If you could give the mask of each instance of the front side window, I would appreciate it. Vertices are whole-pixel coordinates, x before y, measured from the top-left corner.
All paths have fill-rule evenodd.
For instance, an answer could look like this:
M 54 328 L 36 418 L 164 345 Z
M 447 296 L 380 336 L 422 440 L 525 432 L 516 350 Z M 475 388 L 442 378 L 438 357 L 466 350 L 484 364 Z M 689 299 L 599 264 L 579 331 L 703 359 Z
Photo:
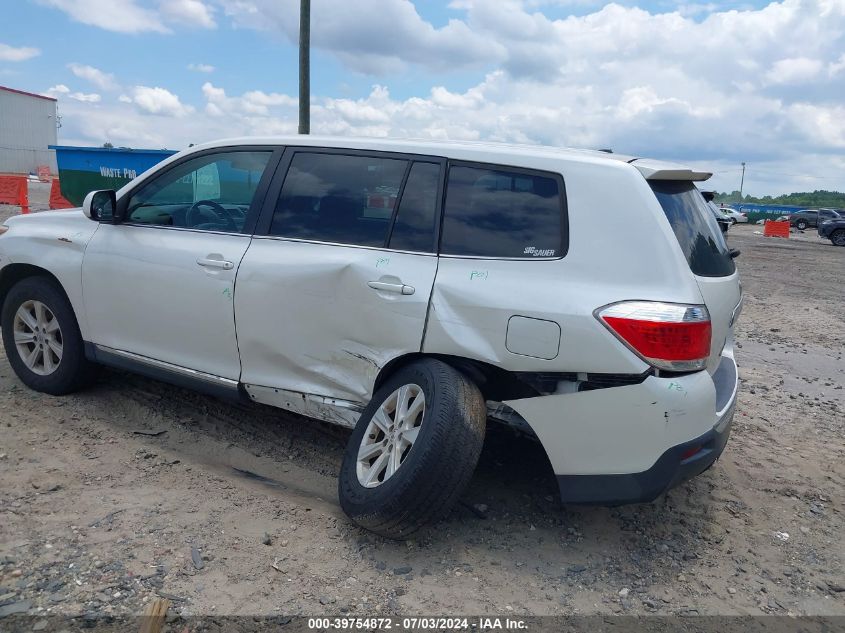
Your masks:
M 385 246 L 403 178 L 407 167 L 407 160 L 351 155 L 297 152 L 292 159 L 276 206 L 270 230 L 271 235 L 333 243 L 378 247 Z
M 201 156 L 187 161 L 154 178 L 131 195 L 126 212 L 127 221 L 132 223 L 231 232 L 241 232 L 256 191 L 272 152 L 232 151 Z
M 563 257 L 566 249 L 565 223 L 562 200 L 563 194 L 558 178 L 549 175 L 493 168 L 485 168 L 456 165 L 451 167 L 448 179 L 441 240 L 441 255 L 452 255 L 510 258 Z

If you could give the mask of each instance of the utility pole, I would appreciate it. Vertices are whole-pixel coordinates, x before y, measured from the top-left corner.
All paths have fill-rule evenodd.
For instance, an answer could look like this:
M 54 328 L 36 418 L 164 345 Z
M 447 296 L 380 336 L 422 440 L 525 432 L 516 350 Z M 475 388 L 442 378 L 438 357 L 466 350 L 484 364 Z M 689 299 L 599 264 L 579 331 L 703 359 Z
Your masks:
M 310 134 L 310 0 L 300 0 L 299 60 L 299 123 L 298 130 L 299 134 Z
M 742 161 L 741 166 L 742 164 L 742 172 L 740 190 L 740 198 L 739 202 L 742 203 L 743 201 L 743 197 L 742 195 L 744 183 L 744 179 L 746 163 Z

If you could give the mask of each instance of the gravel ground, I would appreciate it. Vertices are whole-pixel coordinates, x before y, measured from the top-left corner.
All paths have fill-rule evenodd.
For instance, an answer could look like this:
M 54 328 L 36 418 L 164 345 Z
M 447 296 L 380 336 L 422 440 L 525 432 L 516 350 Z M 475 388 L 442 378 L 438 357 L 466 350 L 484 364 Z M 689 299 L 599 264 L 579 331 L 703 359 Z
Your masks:
M 721 460 L 708 472 L 649 504 L 614 508 L 561 507 L 550 467 L 538 445 L 495 426 L 489 433 L 478 471 L 459 505 L 446 520 L 421 539 L 405 543 L 387 541 L 350 525 L 338 507 L 335 481 L 348 432 L 271 408 L 229 404 L 125 373 L 104 370 L 94 388 L 69 397 L 53 398 L 25 389 L 0 355 L 0 614 L 139 614 L 156 595 L 172 599 L 176 614 L 318 614 L 381 615 L 394 614 L 845 614 L 843 483 L 845 479 L 845 302 L 843 296 L 845 252 L 809 232 L 786 240 L 756 236 L 757 226 L 734 226 L 730 245 L 737 247 L 747 302 L 736 332 L 742 385 L 733 435 Z

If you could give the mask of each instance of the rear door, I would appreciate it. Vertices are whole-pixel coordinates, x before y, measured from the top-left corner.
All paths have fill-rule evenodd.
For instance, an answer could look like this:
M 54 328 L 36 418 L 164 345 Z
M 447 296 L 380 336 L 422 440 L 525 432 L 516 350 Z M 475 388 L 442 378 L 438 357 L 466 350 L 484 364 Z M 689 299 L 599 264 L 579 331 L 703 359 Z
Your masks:
M 711 351 L 707 367 L 711 374 L 715 372 L 721 359 L 721 353 L 732 334 L 733 322 L 736 316 L 741 295 L 738 273 L 723 234 L 692 181 L 681 180 L 648 180 L 671 226 L 680 246 L 695 277 L 711 319 L 712 332 Z
M 435 237 L 440 204 L 444 163 L 440 159 L 388 153 L 310 148 L 288 148 L 279 173 L 285 174 L 272 185 L 257 231 L 238 273 L 235 309 L 242 366 L 242 382 L 256 400 L 272 402 L 278 389 L 360 403 L 368 402 L 377 373 L 391 359 L 420 350 L 437 263 Z M 293 409 L 295 403 L 276 402 Z

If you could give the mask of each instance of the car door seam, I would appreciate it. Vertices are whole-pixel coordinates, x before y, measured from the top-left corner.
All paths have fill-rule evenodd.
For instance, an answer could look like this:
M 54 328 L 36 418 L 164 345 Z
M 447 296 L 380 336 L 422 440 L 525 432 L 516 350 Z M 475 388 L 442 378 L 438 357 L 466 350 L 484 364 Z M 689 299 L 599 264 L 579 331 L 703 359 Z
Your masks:
M 232 315 L 236 347 L 237 351 L 239 368 L 238 375 L 238 382 L 240 383 L 243 376 L 243 362 L 241 354 L 239 337 L 237 323 L 237 313 L 236 309 L 237 293 L 237 287 L 239 275 L 239 270 L 251 247 L 255 236 L 249 238 L 249 242 L 246 248 L 234 269 L 232 285 Z

